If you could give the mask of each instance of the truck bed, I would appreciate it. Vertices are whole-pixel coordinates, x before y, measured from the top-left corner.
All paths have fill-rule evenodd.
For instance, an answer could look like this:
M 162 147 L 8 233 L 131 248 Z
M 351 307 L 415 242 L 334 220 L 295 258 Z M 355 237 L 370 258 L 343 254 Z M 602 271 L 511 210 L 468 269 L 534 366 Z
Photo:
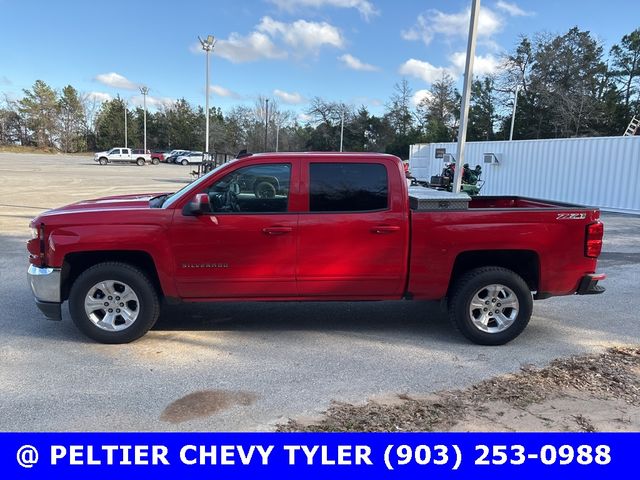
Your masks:
M 454 279 L 458 271 L 463 271 L 476 263 L 492 264 L 494 258 L 501 264 L 513 262 L 513 269 L 517 271 L 519 265 L 527 264 L 533 278 L 537 279 L 532 288 L 542 298 L 552 295 L 565 295 L 575 293 L 581 276 L 595 272 L 596 259 L 585 256 L 585 238 L 587 225 L 598 221 L 600 214 L 599 209 L 515 196 L 479 197 L 471 199 L 468 208 L 455 210 L 448 209 L 425 211 L 411 210 L 411 250 L 410 254 L 408 296 L 420 299 L 438 299 L 446 296 L 450 278 Z

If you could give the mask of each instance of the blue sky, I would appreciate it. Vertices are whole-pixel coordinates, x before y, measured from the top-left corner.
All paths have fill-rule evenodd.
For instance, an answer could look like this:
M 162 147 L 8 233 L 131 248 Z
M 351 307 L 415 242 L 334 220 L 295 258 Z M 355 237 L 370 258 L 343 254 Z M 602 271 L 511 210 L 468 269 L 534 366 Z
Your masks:
M 405 77 L 416 92 L 426 88 L 445 70 L 459 79 L 464 59 L 470 0 L 226 0 L 140 1 L 0 0 L 0 14 L 3 40 L 0 44 L 0 92 L 16 98 L 38 78 L 59 89 L 68 84 L 99 99 L 120 95 L 135 104 L 140 101 L 138 85 L 148 85 L 151 105 L 183 97 L 195 104 L 204 104 L 204 80 L 205 58 L 198 46 L 197 35 L 214 34 L 218 41 L 211 59 L 212 104 L 227 109 L 238 103 L 253 104 L 257 95 L 267 95 L 277 99 L 282 107 L 304 112 L 308 99 L 315 96 L 368 107 L 373 113 L 381 113 L 395 83 Z M 563 33 L 574 25 L 593 32 L 607 50 L 623 36 L 640 26 L 640 18 L 626 1 L 570 0 L 483 0 L 475 74 L 495 71 L 500 54 L 514 47 L 519 35 L 538 32 Z

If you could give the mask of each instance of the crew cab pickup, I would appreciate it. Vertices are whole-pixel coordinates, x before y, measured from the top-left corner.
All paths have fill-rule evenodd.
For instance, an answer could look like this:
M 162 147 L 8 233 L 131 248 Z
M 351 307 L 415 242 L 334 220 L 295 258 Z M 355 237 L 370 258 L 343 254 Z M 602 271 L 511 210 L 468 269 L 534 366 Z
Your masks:
M 383 154 L 312 153 L 271 153 L 246 156 L 223 165 L 176 192 L 118 196 L 87 200 L 42 213 L 30 222 L 34 237 L 28 242 L 29 260 L 28 278 L 38 306 L 48 318 L 61 319 L 61 304 L 68 300 L 72 320 L 85 335 L 104 343 L 127 343 L 144 335 L 158 318 L 161 303 L 220 301 L 289 301 L 442 300 L 453 324 L 474 343 L 501 345 L 520 335 L 532 315 L 533 300 L 559 295 L 603 293 L 596 265 L 602 246 L 603 230 L 598 209 L 518 197 L 476 197 L 407 186 L 402 163 L 397 157 Z
M 94 155 L 94 161 L 98 162 L 101 165 L 106 165 L 109 163 L 134 163 L 140 166 L 144 166 L 147 163 L 151 163 L 152 161 L 151 155 L 147 153 L 142 149 L 134 150 L 127 148 L 113 148 L 108 151 L 98 152 Z

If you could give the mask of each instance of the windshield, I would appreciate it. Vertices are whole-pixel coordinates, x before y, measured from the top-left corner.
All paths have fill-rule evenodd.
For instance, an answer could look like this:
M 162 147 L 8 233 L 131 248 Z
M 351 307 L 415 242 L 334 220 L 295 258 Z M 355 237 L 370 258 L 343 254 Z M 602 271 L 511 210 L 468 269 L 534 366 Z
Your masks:
M 111 154 L 114 153 L 115 150 L 119 150 L 117 149 L 114 148 L 110 149 L 107 153 L 107 154 Z
M 210 176 L 214 175 L 219 171 L 225 166 L 229 164 L 227 163 L 219 166 L 214 169 L 207 174 L 192 182 L 184 186 L 184 187 L 168 197 L 162 205 L 162 208 L 167 208 L 174 204 L 186 191 L 192 188 L 195 188 L 205 182 Z

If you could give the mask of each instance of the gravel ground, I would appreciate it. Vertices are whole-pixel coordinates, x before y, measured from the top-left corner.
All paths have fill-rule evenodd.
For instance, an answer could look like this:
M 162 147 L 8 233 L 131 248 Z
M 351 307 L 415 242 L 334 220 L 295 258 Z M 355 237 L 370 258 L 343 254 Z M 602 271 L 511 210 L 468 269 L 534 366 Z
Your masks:
M 438 305 L 418 302 L 342 303 L 231 303 L 165 308 L 156 327 L 139 342 L 118 346 L 100 345 L 87 340 L 73 326 L 65 306 L 62 322 L 47 322 L 36 308 L 26 283 L 28 220 L 42 210 L 82 199 L 120 193 L 176 190 L 189 179 L 190 168 L 179 166 L 98 166 L 87 158 L 56 155 L 0 154 L 0 332 L 0 430 L 199 430 L 271 430 L 293 418 L 318 416 L 335 401 L 355 404 L 400 393 L 413 397 L 439 391 L 461 389 L 493 377 L 519 371 L 524 366 L 544 366 L 556 358 L 603 352 L 612 345 L 637 345 L 639 337 L 637 286 L 640 282 L 640 217 L 610 214 L 603 216 L 607 230 L 601 268 L 608 276 L 605 295 L 586 297 L 565 297 L 536 302 L 531 324 L 519 338 L 504 347 L 488 348 L 470 344 L 450 328 Z
M 336 403 L 315 422 L 290 421 L 278 426 L 278 431 L 358 432 L 471 430 L 558 431 L 637 431 L 640 427 L 640 348 L 620 348 L 614 347 L 601 354 L 578 356 L 555 360 L 545 368 L 523 367 L 521 372 L 486 380 L 464 390 L 439 392 L 424 400 L 404 394 L 383 402 L 370 401 L 363 405 Z M 545 405 L 544 417 L 537 413 L 531 407 Z

